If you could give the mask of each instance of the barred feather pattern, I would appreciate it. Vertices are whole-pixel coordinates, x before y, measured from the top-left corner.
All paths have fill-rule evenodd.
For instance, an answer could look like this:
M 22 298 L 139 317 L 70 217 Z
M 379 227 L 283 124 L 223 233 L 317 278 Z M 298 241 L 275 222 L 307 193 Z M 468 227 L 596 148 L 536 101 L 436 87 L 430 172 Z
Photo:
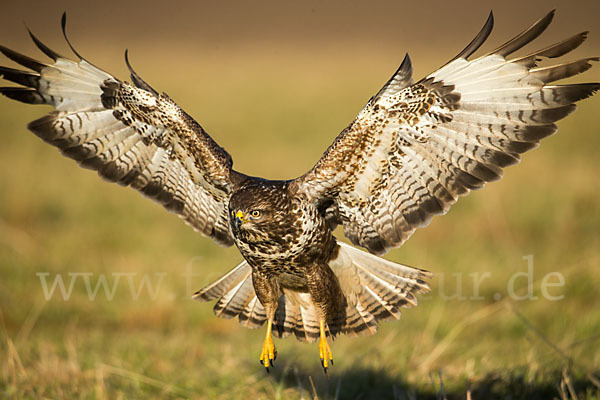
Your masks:
M 331 330 L 353 336 L 375 334 L 380 321 L 400 318 L 401 308 L 413 307 L 417 305 L 416 295 L 429 292 L 429 287 L 426 281 L 433 275 L 427 271 L 395 263 L 360 250 L 344 243 L 339 243 L 340 249 L 337 257 L 328 263 L 338 279 L 347 303 L 345 321 L 340 329 Z M 201 301 L 209 301 L 217 299 L 214 309 L 215 315 L 224 318 L 238 318 L 241 325 L 248 328 L 259 328 L 268 318 L 252 287 L 252 268 L 244 261 L 227 274 L 212 284 L 196 292 L 194 299 Z M 300 342 L 312 342 L 319 338 L 319 315 L 308 293 L 284 289 L 281 290 L 273 325 L 273 332 L 276 337 L 283 338 L 293 334 Z
M 267 315 L 254 290 L 252 280 L 252 268 L 245 260 L 228 273 L 210 285 L 200 290 L 194 294 L 193 298 L 200 301 L 208 301 L 217 300 L 213 310 L 216 316 L 228 319 L 237 317 L 241 325 L 250 329 L 255 329 L 261 327 L 267 319 Z M 283 338 L 293 333 L 301 342 L 313 341 L 319 336 L 319 320 L 313 303 L 308 294 L 283 289 L 280 295 L 273 325 L 273 332 L 276 337 Z
M 490 34 L 494 22 L 491 14 L 478 35 L 452 60 L 415 84 L 408 54 L 396 72 L 306 174 L 292 181 L 271 181 L 234 172 L 230 155 L 210 138 L 203 128 L 164 94 L 159 94 L 132 69 L 126 54 L 133 84 L 122 82 L 83 59 L 66 40 L 80 61 L 72 61 L 58 54 L 31 35 L 37 47 L 53 61 L 45 64 L 1 46 L 0 52 L 28 70 L 0 67 L 1 77 L 22 87 L 0 87 L 3 95 L 25 103 L 53 105 L 56 111 L 29 124 L 29 129 L 81 165 L 97 171 L 105 179 L 134 188 L 180 216 L 195 229 L 227 246 L 235 242 L 246 260 L 216 282 L 194 295 L 199 301 L 217 300 L 214 310 L 219 317 L 238 318 L 242 325 L 254 329 L 273 317 L 273 333 L 280 338 L 294 334 L 300 341 L 314 341 L 319 335 L 319 320 L 327 321 L 330 336 L 340 333 L 353 335 L 374 334 L 380 321 L 399 318 L 401 308 L 416 306 L 416 294 L 428 292 L 428 272 L 387 261 L 375 256 L 403 243 L 416 228 L 427 225 L 434 215 L 443 214 L 463 195 L 501 177 L 504 168 L 518 162 L 521 154 L 537 146 L 540 140 L 556 131 L 555 123 L 576 109 L 574 104 L 600 89 L 598 82 L 557 85 L 553 82 L 585 72 L 598 57 L 540 66 L 540 60 L 559 58 L 579 46 L 586 38 L 586 31 L 524 56 L 510 58 L 511 54 L 535 40 L 553 19 L 553 11 L 526 30 L 487 55 L 470 59 Z M 340 223 L 351 242 L 367 249 L 369 253 L 335 241 L 332 230 Z
M 544 58 L 560 57 L 580 45 L 588 35 L 584 32 L 525 56 L 511 59 L 507 57 L 539 36 L 549 24 L 555 13 L 551 12 L 519 35 L 489 54 L 473 60 L 468 59 L 490 34 L 493 23 L 492 14 L 479 34 L 455 59 L 417 83 L 411 84 L 412 69 L 407 55 L 396 74 L 337 138 L 312 170 L 294 182 L 298 189 L 327 207 L 323 213 L 332 227 L 342 223 L 345 235 L 354 243 L 376 254 L 382 254 L 392 247 L 400 246 L 418 227 L 426 226 L 433 216 L 446 213 L 459 197 L 482 187 L 488 182 L 500 179 L 504 167 L 518 163 L 521 154 L 536 147 L 541 139 L 557 131 L 555 123 L 576 109 L 574 103 L 591 95 L 600 88 L 598 83 L 552 85 L 554 81 L 574 76 L 590 68 L 596 57 L 542 67 L 537 64 Z
M 10 98 L 30 104 L 48 104 L 58 110 L 30 123 L 27 127 L 43 140 L 60 149 L 62 154 L 75 160 L 83 167 L 95 170 L 106 180 L 131 187 L 162 204 L 168 210 L 174 212 L 195 229 L 224 245 L 233 244 L 228 224 L 227 203 L 231 190 L 231 157 L 210 138 L 199 125 L 164 94 L 160 95 L 145 88 L 122 82 L 83 59 L 73 61 L 57 54 L 31 35 L 39 49 L 53 59 L 53 63 L 42 63 L 2 46 L 0 52 L 31 71 L 0 67 L 0 76 L 23 87 L 1 87 L 0 92 Z M 141 79 L 132 70 L 132 77 L 137 76 L 138 86 L 143 86 Z

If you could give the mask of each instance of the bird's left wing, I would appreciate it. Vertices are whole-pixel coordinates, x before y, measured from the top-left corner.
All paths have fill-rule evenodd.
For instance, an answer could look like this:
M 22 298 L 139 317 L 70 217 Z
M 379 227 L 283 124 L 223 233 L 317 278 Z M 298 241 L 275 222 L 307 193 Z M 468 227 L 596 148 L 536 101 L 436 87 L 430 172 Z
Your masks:
M 238 174 L 232 170 L 231 156 L 213 141 L 200 125 L 179 107 L 165 94 L 159 94 L 130 68 L 133 84 L 121 81 L 96 67 L 80 56 L 71 46 L 80 61 L 72 61 L 53 51 L 31 35 L 38 48 L 52 59 L 52 63 L 42 63 L 2 46 L 0 52 L 30 71 L 0 67 L 0 77 L 23 86 L 0 88 L 0 93 L 12 99 L 31 104 L 45 104 L 53 106 L 57 111 L 30 123 L 27 127 L 45 141 L 60 149 L 63 155 L 75 159 L 81 166 L 95 170 L 105 179 L 137 190 L 161 204 L 167 209 L 177 214 L 195 229 L 224 245 L 231 245 L 233 241 L 228 226 L 227 214 L 229 194 L 232 190 L 232 181 Z M 63 33 L 66 19 L 63 15 Z
M 536 65 L 540 59 L 560 57 L 580 45 L 587 36 L 585 32 L 523 57 L 508 59 L 509 55 L 536 38 L 549 24 L 553 16 L 553 11 L 527 30 L 489 54 L 474 60 L 467 59 L 485 41 L 492 29 L 493 19 L 491 14 L 480 33 L 459 55 L 440 69 L 413 85 L 410 59 L 406 57 L 399 69 L 378 94 L 372 98 L 352 123 L 340 134 L 311 171 L 293 181 L 292 187 L 314 201 L 331 226 L 342 224 L 346 235 L 352 242 L 378 254 L 403 243 L 416 228 L 428 224 L 432 216 L 445 213 L 458 197 L 501 177 L 503 167 L 517 163 L 521 153 L 536 147 L 540 139 L 557 131 L 554 123 L 575 110 L 574 102 L 587 97 L 600 88 L 600 84 L 579 84 L 551 85 L 554 81 L 572 76 L 589 69 L 592 58 L 543 67 Z

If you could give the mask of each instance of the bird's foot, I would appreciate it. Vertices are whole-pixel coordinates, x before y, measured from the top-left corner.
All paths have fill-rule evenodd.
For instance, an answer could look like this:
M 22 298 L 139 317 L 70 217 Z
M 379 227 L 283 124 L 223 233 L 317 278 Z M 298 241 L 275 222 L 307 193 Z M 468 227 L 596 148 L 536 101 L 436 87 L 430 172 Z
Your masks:
M 328 370 L 329 364 L 333 365 L 333 356 L 329 344 L 327 343 L 326 336 L 322 335 L 319 342 L 319 354 L 321 362 L 324 371 L 328 376 Z
M 269 367 L 274 366 L 273 362 L 277 356 L 277 351 L 275 347 L 271 336 L 269 334 L 265 339 L 262 351 L 259 362 L 265 367 L 267 372 L 269 372 Z

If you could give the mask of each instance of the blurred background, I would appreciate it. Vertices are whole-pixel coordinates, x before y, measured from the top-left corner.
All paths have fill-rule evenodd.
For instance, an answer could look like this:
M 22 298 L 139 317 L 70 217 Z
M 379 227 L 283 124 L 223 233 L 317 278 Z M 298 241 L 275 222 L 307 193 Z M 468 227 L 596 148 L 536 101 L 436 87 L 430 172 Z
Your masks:
M 600 363 L 600 313 L 598 306 L 600 223 L 598 164 L 600 95 L 581 103 L 577 112 L 559 124 L 559 132 L 525 157 L 519 166 L 506 169 L 504 179 L 470 195 L 385 257 L 436 272 L 431 291 L 416 309 L 404 311 L 402 320 L 383 324 L 375 337 L 336 339 L 332 347 L 336 362 L 328 380 L 320 370 L 316 345 L 299 344 L 292 338 L 275 341 L 280 353 L 273 374 L 267 376 L 258 362 L 264 331 L 249 331 L 212 315 L 211 305 L 189 301 L 191 293 L 217 278 L 242 260 L 236 249 L 219 247 L 134 191 L 101 181 L 94 172 L 85 171 L 25 130 L 27 123 L 51 110 L 0 99 L 0 389 L 6 397 L 101 398 L 156 396 L 178 398 L 311 398 L 436 398 L 440 372 L 449 398 L 464 398 L 469 380 L 475 398 L 567 398 L 569 384 L 580 397 L 598 391 Z M 396 69 L 408 51 L 418 80 L 457 54 L 477 33 L 493 8 L 496 28 L 479 54 L 497 47 L 557 7 L 554 23 L 526 52 L 549 45 L 584 30 L 591 30 L 589 39 L 565 59 L 600 56 L 600 1 L 513 1 L 500 2 L 303 1 L 133 2 L 25 1 L 3 5 L 0 17 L 0 44 L 44 60 L 29 38 L 23 22 L 48 46 L 65 55 L 71 54 L 60 33 L 60 15 L 67 11 L 69 40 L 85 58 L 122 79 L 129 79 L 122 55 L 127 47 L 135 70 L 159 91 L 164 91 L 192 116 L 233 156 L 235 168 L 249 174 L 284 180 L 304 173 Z M 600 81 L 600 67 L 596 66 L 573 82 Z M 57 279 L 63 278 L 66 300 Z M 105 277 L 108 291 L 98 283 Z M 0 65 L 15 67 L 4 58 Z M 510 295 L 510 281 L 517 292 Z

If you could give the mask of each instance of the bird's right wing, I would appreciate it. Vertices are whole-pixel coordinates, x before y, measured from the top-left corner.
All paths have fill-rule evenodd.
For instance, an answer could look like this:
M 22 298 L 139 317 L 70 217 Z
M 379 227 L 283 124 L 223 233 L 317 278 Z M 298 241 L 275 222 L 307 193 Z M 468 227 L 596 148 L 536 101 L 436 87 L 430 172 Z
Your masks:
M 555 12 L 551 12 L 528 29 L 488 54 L 473 60 L 468 59 L 487 38 L 492 28 L 492 14 L 474 40 L 450 62 L 420 81 L 413 83 L 411 63 L 407 56 L 392 79 L 373 97 L 350 125 L 339 135 L 312 169 L 290 185 L 315 203 L 332 227 L 339 224 L 343 226 L 345 235 L 354 243 L 376 254 L 384 254 L 389 248 L 401 246 L 416 229 L 427 225 L 433 216 L 446 213 L 459 197 L 500 178 L 505 167 L 519 162 L 521 154 L 536 147 L 541 139 L 555 132 L 557 122 L 575 109 L 574 103 L 590 96 L 600 89 L 600 83 L 564 84 L 557 85 L 553 82 L 576 75 L 589 69 L 592 63 L 600 58 L 594 57 L 542 67 L 537 64 L 544 58 L 557 58 L 574 49 L 586 39 L 587 31 L 522 57 L 512 58 L 507 57 L 538 37 L 550 23 Z
M 57 110 L 29 124 L 28 128 L 45 141 L 60 149 L 62 154 L 76 160 L 81 166 L 98 171 L 101 177 L 124 186 L 130 186 L 163 205 L 167 209 L 177 214 L 196 230 L 224 245 L 233 244 L 227 221 L 228 201 L 234 179 L 239 175 L 232 170 L 231 156 L 213 141 L 200 125 L 181 109 L 165 94 L 159 94 L 130 68 L 133 84 L 121 81 L 91 64 L 73 51 L 80 59 L 74 62 L 53 51 L 31 35 L 38 48 L 52 59 L 53 63 L 42 63 L 2 46 L 0 50 L 5 56 L 31 71 L 24 71 L 0 66 L 0 77 L 23 86 L 0 88 L 0 93 L 12 99 L 26 103 L 51 105 Z M 66 20 L 63 15 L 63 33 Z

